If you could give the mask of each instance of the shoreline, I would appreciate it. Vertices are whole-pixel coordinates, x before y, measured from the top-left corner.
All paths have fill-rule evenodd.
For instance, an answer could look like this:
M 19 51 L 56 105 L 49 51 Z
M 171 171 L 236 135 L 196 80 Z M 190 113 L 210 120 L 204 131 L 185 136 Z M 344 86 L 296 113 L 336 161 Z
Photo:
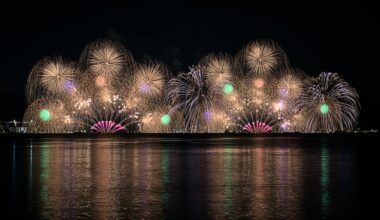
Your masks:
M 106 137 L 125 138 L 235 138 L 233 137 L 242 138 L 249 138 L 264 137 L 268 138 L 281 137 L 361 137 L 378 136 L 380 132 L 366 133 L 355 133 L 350 133 L 287 133 L 276 133 L 262 134 L 240 133 L 123 133 L 105 134 L 99 133 L 70 133 L 48 134 L 17 133 L 0 133 L 0 138 L 6 137 L 9 138 L 73 138 L 102 138 Z

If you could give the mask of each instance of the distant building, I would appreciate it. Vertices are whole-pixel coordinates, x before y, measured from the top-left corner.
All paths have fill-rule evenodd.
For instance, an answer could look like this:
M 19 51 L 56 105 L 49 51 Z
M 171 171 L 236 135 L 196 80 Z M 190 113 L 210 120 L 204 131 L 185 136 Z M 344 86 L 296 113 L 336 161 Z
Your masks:
M 22 121 L 18 121 L 14 120 L 13 121 L 3 122 L 1 123 L 0 128 L 0 132 L 11 133 L 25 133 L 27 132 L 27 128 L 24 126 Z
M 5 129 L 4 122 L 2 121 L 0 121 L 0 133 L 5 133 L 6 132 Z

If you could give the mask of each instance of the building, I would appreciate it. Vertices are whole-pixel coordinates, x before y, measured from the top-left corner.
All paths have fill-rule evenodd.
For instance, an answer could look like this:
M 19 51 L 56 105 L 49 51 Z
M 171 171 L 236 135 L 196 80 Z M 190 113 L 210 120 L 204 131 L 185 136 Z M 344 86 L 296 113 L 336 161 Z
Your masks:
M 27 132 L 27 128 L 24 126 L 22 121 L 18 121 L 14 120 L 13 121 L 3 122 L 1 122 L 0 128 L 0 132 L 5 133 L 25 133 Z

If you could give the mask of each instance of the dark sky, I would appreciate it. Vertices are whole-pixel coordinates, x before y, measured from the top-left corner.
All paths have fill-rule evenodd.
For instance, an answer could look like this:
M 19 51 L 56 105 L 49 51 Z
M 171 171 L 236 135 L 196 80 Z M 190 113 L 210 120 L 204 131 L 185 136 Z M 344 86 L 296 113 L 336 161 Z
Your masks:
M 336 72 L 358 90 L 362 107 L 359 126 L 363 128 L 378 128 L 377 107 L 379 103 L 379 39 L 375 32 L 380 28 L 376 7 L 362 1 L 355 3 L 329 3 L 304 1 L 304 3 L 257 3 L 253 1 L 182 1 L 176 4 L 170 3 L 151 3 L 108 0 L 84 2 L 79 0 L 73 2 L 65 1 L 61 3 L 52 0 L 48 3 L 20 2 L 15 1 L 10 5 L 2 5 L 0 46 L 1 66 L 0 97 L 2 102 L 0 110 L 0 120 L 21 119 L 26 106 L 24 90 L 27 77 L 34 63 L 43 57 L 60 55 L 71 60 L 77 60 L 86 44 L 99 38 L 110 37 L 121 41 L 131 52 L 138 62 L 147 57 L 163 61 L 175 71 L 186 70 L 189 65 L 196 64 L 200 58 L 209 53 L 224 52 L 234 54 L 250 41 L 264 38 L 273 40 L 280 44 L 287 54 L 292 66 L 300 68 L 310 75 L 315 76 L 324 71 Z

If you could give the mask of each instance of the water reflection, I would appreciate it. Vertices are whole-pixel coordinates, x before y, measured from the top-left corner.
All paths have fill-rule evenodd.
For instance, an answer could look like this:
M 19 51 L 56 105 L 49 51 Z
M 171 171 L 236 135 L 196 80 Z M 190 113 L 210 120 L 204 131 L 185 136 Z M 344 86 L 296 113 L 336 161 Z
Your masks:
M 324 219 L 328 216 L 330 200 L 329 195 L 329 154 L 328 149 L 325 142 L 322 143 L 321 158 L 321 175 L 320 179 L 321 189 L 321 194 L 322 212 L 322 216 Z
M 232 172 L 232 148 L 231 146 L 227 146 L 224 150 L 224 199 L 224 213 L 228 216 L 232 214 L 233 207 L 231 206 L 233 205 L 232 190 L 233 179 Z
M 166 147 L 164 147 L 163 152 L 163 156 L 161 164 L 162 174 L 162 180 L 161 197 L 163 205 L 163 210 L 167 209 L 167 205 L 169 200 L 169 187 L 170 179 L 169 172 L 170 162 L 169 157 L 170 159 L 169 149 Z
M 24 178 L 20 177 L 19 161 L 23 160 L 27 166 L 25 178 L 27 186 L 25 212 L 37 218 L 79 218 L 120 219 L 129 218 L 134 219 L 167 218 L 200 218 L 211 217 L 217 219 L 253 218 L 258 219 L 274 218 L 295 219 L 315 216 L 303 210 L 315 206 L 313 201 L 319 201 L 321 209 L 316 215 L 328 219 L 334 201 L 343 200 L 354 186 L 345 181 L 352 181 L 352 164 L 347 164 L 347 157 L 352 158 L 352 152 L 330 149 L 328 143 L 322 141 L 319 148 L 310 149 L 299 147 L 299 143 L 289 140 L 285 142 L 279 141 L 274 143 L 263 140 L 247 145 L 232 141 L 211 144 L 207 141 L 181 143 L 181 147 L 176 147 L 178 143 L 159 140 L 131 141 L 105 139 L 103 140 L 81 140 L 71 141 L 55 140 L 35 142 L 24 148 L 13 146 L 12 157 L 12 206 L 15 211 L 18 204 L 25 202 L 17 188 L 18 182 L 24 182 Z M 343 189 L 341 193 L 330 194 L 333 177 L 338 178 Z M 344 179 L 337 175 L 342 167 L 346 170 Z M 24 155 L 15 154 L 20 150 Z
M 12 209 L 16 209 L 16 191 L 16 147 L 14 144 L 12 147 L 12 183 L 11 181 L 12 187 L 11 193 L 12 199 Z
M 31 204 L 32 204 L 33 200 L 33 146 L 31 142 L 29 149 L 29 161 L 28 178 L 28 198 L 27 200 L 29 204 Z M 28 208 L 27 212 L 29 215 L 32 211 L 32 205 L 30 205 Z
M 40 147 L 39 170 L 40 174 L 39 175 L 39 194 L 38 196 L 40 201 L 38 202 L 43 206 L 41 207 L 46 207 L 48 204 L 49 194 L 48 189 L 50 188 L 49 175 L 49 148 L 48 144 L 42 144 Z M 44 213 L 41 215 L 46 216 L 50 216 L 49 209 L 43 209 Z

